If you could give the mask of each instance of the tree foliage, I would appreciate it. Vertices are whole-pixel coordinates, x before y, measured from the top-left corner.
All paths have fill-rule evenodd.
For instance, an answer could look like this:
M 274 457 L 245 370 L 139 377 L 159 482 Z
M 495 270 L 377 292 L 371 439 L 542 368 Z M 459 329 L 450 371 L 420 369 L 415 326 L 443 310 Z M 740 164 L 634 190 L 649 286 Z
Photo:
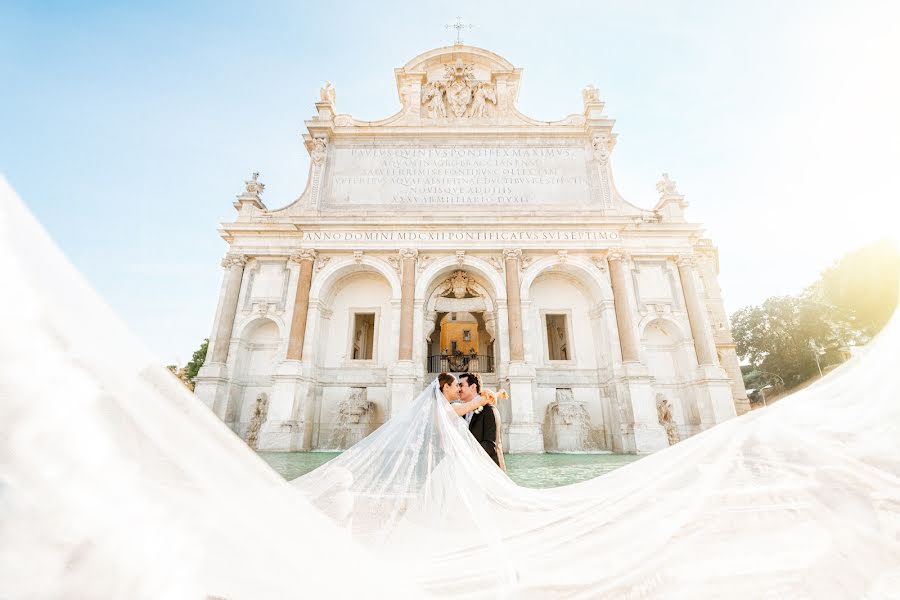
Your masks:
M 839 360 L 839 348 L 847 344 L 853 336 L 839 319 L 834 319 L 834 311 L 826 305 L 816 301 L 811 292 L 798 296 L 769 297 L 762 305 L 748 307 L 737 311 L 732 317 L 732 328 L 739 356 L 748 360 L 755 369 L 776 373 L 782 377 L 786 386 L 793 387 L 818 373 L 815 348 L 826 348 L 826 354 L 818 356 L 822 367 Z
M 900 288 L 900 255 L 894 245 L 887 240 L 883 240 L 849 253 L 824 272 L 820 281 L 824 298 L 838 310 L 844 313 L 847 319 L 853 321 L 855 327 L 867 336 L 872 337 L 881 330 L 893 314 L 898 302 L 898 288 Z
M 207 337 L 202 343 L 198 349 L 194 352 L 190 361 L 184 366 L 184 376 L 189 385 L 192 390 L 194 386 L 194 381 L 200 369 L 205 361 L 209 342 Z
M 900 281 L 900 256 L 889 242 L 879 242 L 846 255 L 824 272 L 819 280 L 798 295 L 770 297 L 760 305 L 746 307 L 731 315 L 732 329 L 738 355 L 749 362 L 750 369 L 745 376 L 756 370 L 780 375 L 787 387 L 793 387 L 818 374 L 817 370 L 842 361 L 845 347 L 849 344 L 866 340 L 877 333 L 887 322 L 896 306 Z

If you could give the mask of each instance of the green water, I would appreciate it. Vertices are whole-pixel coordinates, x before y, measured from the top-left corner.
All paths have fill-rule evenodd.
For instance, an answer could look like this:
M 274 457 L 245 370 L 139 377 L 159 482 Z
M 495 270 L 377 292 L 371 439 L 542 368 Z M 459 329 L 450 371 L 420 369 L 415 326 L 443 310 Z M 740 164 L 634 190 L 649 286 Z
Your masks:
M 508 473 L 511 479 L 521 486 L 536 488 L 553 487 L 575 483 L 596 477 L 616 469 L 639 458 L 634 455 L 606 454 L 538 454 L 526 455 L 521 454 L 505 456 Z M 263 452 L 259 455 L 288 481 L 313 470 L 339 454 L 334 452 Z

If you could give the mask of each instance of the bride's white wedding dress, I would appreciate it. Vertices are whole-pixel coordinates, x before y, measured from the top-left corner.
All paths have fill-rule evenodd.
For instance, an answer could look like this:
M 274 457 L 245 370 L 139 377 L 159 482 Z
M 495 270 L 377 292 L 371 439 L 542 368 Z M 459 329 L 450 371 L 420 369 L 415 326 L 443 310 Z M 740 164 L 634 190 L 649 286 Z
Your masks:
M 822 381 L 769 408 L 733 420 L 599 478 L 563 488 L 535 490 L 515 486 L 487 457 L 434 386 L 429 386 L 409 408 L 330 463 L 290 483 L 284 482 L 157 363 L 84 283 L 5 184 L 0 182 L 0 573 L 0 598 L 166 598 L 417 597 L 718 598 L 893 598 L 900 587 L 900 397 L 896 372 L 900 351 L 900 321 L 895 317 L 862 359 L 849 362 Z

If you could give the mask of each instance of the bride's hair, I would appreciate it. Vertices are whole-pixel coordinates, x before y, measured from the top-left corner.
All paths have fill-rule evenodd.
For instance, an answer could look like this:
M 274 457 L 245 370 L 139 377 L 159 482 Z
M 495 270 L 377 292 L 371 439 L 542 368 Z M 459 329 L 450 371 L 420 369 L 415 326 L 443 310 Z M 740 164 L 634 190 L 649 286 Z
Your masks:
M 448 373 L 442 372 L 437 377 L 438 381 L 439 389 L 442 392 L 445 385 L 451 384 L 451 385 L 455 383 L 456 379 L 454 376 Z

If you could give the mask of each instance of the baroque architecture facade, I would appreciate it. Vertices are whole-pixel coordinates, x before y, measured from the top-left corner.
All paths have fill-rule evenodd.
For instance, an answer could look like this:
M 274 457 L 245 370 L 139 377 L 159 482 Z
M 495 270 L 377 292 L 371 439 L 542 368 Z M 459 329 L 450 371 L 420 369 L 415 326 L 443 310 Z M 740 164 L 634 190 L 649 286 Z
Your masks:
M 230 246 L 207 358 L 196 380 L 196 394 L 231 427 L 261 450 L 345 449 L 409 404 L 439 371 L 479 371 L 487 386 L 507 388 L 510 397 L 501 402 L 505 448 L 512 452 L 572 451 L 653 452 L 749 409 L 718 281 L 718 253 L 699 225 L 685 220 L 686 201 L 666 174 L 657 185 L 658 199 L 653 208 L 642 209 L 625 201 L 613 185 L 612 158 L 616 137 L 596 87 L 582 90 L 583 110 L 556 122 L 537 121 L 516 110 L 521 70 L 493 52 L 459 44 L 423 53 L 395 71 L 401 111 L 381 121 L 361 121 L 337 111 L 335 88 L 326 82 L 303 137 L 311 158 L 308 185 L 296 202 L 271 210 L 262 201 L 263 186 L 255 173 L 234 203 L 238 217 L 219 231 Z

